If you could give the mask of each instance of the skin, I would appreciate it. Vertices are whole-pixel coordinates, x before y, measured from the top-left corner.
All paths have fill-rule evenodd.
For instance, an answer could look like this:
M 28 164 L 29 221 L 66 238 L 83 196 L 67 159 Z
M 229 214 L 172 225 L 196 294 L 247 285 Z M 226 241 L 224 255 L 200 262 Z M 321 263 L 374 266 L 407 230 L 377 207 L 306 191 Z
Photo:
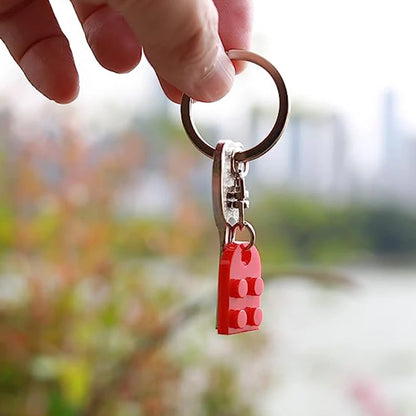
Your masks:
M 138 65 L 144 52 L 154 69 L 164 91 L 171 100 L 179 102 L 183 92 L 199 101 L 215 101 L 225 95 L 232 86 L 234 75 L 242 70 L 243 62 L 232 63 L 224 52 L 229 49 L 248 49 L 251 29 L 251 0 L 106 0 L 100 3 L 83 0 L 71 0 L 86 36 L 87 41 L 98 62 L 106 69 L 119 73 L 129 72 Z M 79 78 L 67 38 L 63 34 L 47 0 L 0 0 L 0 37 L 6 45 L 10 53 L 34 87 L 47 97 L 59 103 L 69 103 L 77 97 L 79 89 Z

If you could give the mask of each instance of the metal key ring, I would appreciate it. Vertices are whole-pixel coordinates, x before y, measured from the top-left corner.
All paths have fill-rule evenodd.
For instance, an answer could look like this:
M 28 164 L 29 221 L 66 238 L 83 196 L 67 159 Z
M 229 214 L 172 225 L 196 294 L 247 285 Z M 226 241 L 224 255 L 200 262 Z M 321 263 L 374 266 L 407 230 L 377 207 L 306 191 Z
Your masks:
M 285 127 L 289 111 L 289 104 L 287 91 L 283 80 L 280 74 L 272 64 L 264 58 L 252 52 L 244 50 L 229 50 L 227 53 L 231 60 L 244 60 L 258 65 L 267 71 L 271 76 L 277 88 L 279 97 L 279 111 L 275 123 L 266 138 L 254 147 L 235 154 L 235 160 L 241 162 L 247 162 L 255 159 L 261 156 L 271 149 L 278 141 Z M 205 141 L 197 130 L 193 122 L 191 114 L 191 105 L 193 101 L 189 96 L 183 94 L 181 105 L 181 115 L 184 128 L 194 145 L 204 154 L 212 159 L 214 155 L 215 148 Z
M 244 222 L 243 224 L 236 223 L 234 226 L 231 227 L 231 242 L 234 242 L 237 228 L 241 231 L 245 228 L 249 231 L 250 235 L 250 239 L 246 246 L 245 245 L 244 250 L 249 250 L 255 243 L 256 238 L 256 234 L 254 228 L 249 222 L 245 221 Z

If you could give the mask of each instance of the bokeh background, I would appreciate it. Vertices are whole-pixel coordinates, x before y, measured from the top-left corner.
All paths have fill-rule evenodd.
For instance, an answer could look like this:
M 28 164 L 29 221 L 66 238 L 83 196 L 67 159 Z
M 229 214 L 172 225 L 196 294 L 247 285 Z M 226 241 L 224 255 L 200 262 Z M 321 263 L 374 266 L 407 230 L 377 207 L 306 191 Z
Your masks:
M 76 103 L 61 106 L 48 102 L 29 86 L 2 44 L 0 50 L 0 415 L 9 416 L 176 416 L 305 416 L 413 416 L 416 411 L 416 187 L 416 98 L 413 7 L 410 1 L 357 1 L 341 2 L 296 0 L 288 2 L 256 0 L 253 49 L 276 64 L 286 81 L 293 111 L 286 132 L 275 148 L 262 158 L 251 163 L 248 181 L 251 204 L 246 216 L 256 229 L 267 289 L 263 299 L 265 318 L 261 331 L 225 338 L 215 334 L 215 301 L 218 255 L 217 234 L 211 212 L 210 189 L 211 163 L 192 146 L 180 125 L 179 108 L 164 98 L 148 65 L 144 62 L 129 75 L 114 75 L 100 68 L 89 51 L 68 1 L 56 0 L 52 4 L 70 40 L 81 77 L 81 93 Z M 227 97 L 218 103 L 195 105 L 196 123 L 213 144 L 219 139 L 240 140 L 248 146 L 263 137 L 273 123 L 278 98 L 271 81 L 262 70 L 250 65 Z

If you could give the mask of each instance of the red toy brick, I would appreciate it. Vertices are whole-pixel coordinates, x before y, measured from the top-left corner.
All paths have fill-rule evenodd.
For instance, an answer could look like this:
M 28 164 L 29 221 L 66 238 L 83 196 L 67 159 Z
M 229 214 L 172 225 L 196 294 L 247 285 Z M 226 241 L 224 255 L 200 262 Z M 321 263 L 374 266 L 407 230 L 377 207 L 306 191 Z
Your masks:
M 264 290 L 264 283 L 261 277 L 261 260 L 257 250 L 254 245 L 250 249 L 246 249 L 247 243 L 234 242 L 225 245 L 220 263 L 218 287 L 218 302 L 217 325 L 218 333 L 226 335 L 257 330 L 263 319 L 263 312 L 260 306 L 260 296 Z

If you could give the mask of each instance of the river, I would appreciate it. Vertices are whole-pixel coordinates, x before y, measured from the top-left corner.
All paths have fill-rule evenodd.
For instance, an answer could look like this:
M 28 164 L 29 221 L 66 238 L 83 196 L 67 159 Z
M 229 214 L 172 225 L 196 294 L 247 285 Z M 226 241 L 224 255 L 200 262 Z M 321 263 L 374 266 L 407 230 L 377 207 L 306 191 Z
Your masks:
M 329 288 L 301 279 L 281 279 L 269 284 L 263 300 L 265 315 L 264 329 L 271 339 L 267 354 L 268 369 L 270 373 L 268 386 L 258 404 L 259 416 L 416 416 L 416 268 L 373 268 L 349 268 L 340 270 L 352 281 L 351 287 Z

